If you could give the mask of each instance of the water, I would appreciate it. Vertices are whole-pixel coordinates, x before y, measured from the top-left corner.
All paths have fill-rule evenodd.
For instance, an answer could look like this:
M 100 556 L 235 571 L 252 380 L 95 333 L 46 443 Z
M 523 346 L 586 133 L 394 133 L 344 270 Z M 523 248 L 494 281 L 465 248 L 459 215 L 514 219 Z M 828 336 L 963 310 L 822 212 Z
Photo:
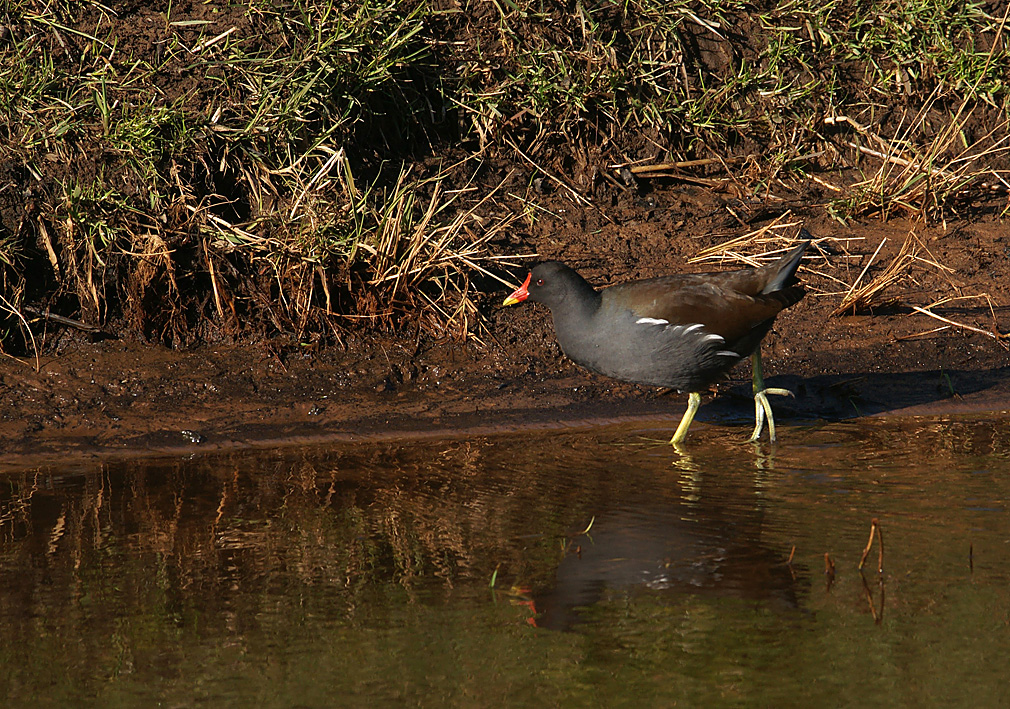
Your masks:
M 0 475 L 0 686 L 10 706 L 358 706 L 362 705 L 763 706 L 1007 705 L 1010 700 L 1010 576 L 1009 421 L 988 419 L 872 422 L 786 429 L 776 450 L 743 444 L 744 430 L 707 428 L 694 433 L 687 457 L 652 442 L 668 436 L 669 422 L 455 440 L 401 442 L 109 463 L 58 465 Z M 881 576 L 876 541 L 862 574 L 856 569 L 876 517 L 885 542 Z M 836 568 L 826 575 L 826 553 Z

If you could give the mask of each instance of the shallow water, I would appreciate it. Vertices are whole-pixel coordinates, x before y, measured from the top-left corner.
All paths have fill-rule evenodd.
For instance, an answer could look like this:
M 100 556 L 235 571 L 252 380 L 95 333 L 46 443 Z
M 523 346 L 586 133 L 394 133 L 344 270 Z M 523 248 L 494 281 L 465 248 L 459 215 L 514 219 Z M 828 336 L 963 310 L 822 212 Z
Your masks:
M 654 441 L 669 437 L 669 422 L 460 440 L 418 441 L 64 466 L 0 475 L 0 686 L 10 705 L 331 706 L 374 704 L 465 705 L 826 705 L 965 704 L 1005 707 L 1010 699 L 1010 516 L 1010 420 L 983 419 L 891 421 L 784 429 L 778 448 L 742 444 L 745 430 L 697 427 L 685 457 Z M 880 521 L 884 546 L 882 575 L 876 541 L 862 574 L 856 569 L 875 517 Z M 825 574 L 826 553 L 835 565 L 834 576 Z

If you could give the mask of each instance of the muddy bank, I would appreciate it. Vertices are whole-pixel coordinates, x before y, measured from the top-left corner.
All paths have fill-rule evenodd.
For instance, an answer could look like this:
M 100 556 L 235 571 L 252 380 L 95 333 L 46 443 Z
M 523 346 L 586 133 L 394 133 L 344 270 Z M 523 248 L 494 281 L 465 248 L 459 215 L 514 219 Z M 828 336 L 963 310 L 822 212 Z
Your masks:
M 796 399 L 774 401 L 781 423 L 884 414 L 1008 409 L 1006 344 L 983 333 L 1010 331 L 1010 248 L 1002 218 L 1007 209 L 1002 27 L 971 13 L 882 23 L 857 3 L 828 6 L 816 32 L 809 11 L 702 8 L 717 24 L 643 5 L 584 7 L 574 16 L 563 3 L 495 11 L 485 3 L 409 4 L 341 13 L 311 3 L 298 15 L 184 3 L 44 8 L 17 2 L 0 20 L 0 53 L 14 96 L 0 163 L 0 275 L 4 284 L 4 354 L 40 349 L 39 363 L 0 359 L 0 428 L 5 462 L 43 459 L 369 436 L 469 434 L 530 425 L 566 425 L 625 416 L 679 416 L 685 399 L 588 375 L 562 357 L 543 308 L 499 309 L 503 293 L 504 257 L 531 253 L 568 262 L 598 286 L 674 272 L 731 268 L 807 228 L 823 241 L 800 270 L 809 295 L 782 316 L 763 347 L 771 385 L 795 389 Z M 753 414 L 745 366 L 702 409 L 698 422 L 746 427 Z M 918 248 L 906 271 L 860 315 L 832 316 L 850 287 L 881 279 L 912 234 Z M 703 250 L 755 232 L 761 237 L 722 260 L 693 261 Z M 894 54 L 891 27 L 922 45 L 911 57 Z M 246 78 L 276 73 L 278 93 L 254 90 Z M 980 73 L 958 75 L 953 57 L 985 61 Z M 112 336 L 100 342 L 65 329 L 67 320 Z M 935 55 L 933 38 L 956 39 L 958 54 Z M 951 326 L 913 310 L 929 306 Z M 36 319 L 45 310 L 64 317 L 63 323 Z M 357 33 L 343 26 L 357 14 Z
M 506 288 L 489 281 L 478 299 L 479 313 L 468 341 L 434 340 L 419 329 L 395 337 L 364 329 L 349 331 L 339 345 L 309 347 L 282 340 L 176 350 L 113 338 L 95 342 L 48 323 L 48 347 L 38 361 L 6 358 L 0 363 L 0 432 L 7 466 L 69 455 L 118 455 L 387 436 L 469 435 L 531 426 L 589 424 L 617 417 L 666 416 L 673 422 L 684 410 L 686 397 L 591 375 L 566 360 L 554 340 L 549 312 L 542 306 L 500 307 Z M 689 262 L 700 251 L 785 217 L 822 240 L 798 273 L 809 291 L 804 299 L 781 315 L 762 346 L 769 385 L 793 389 L 797 398 L 772 400 L 781 425 L 883 414 L 969 413 L 1010 409 L 1010 357 L 1003 341 L 929 318 L 911 308 L 955 297 L 934 310 L 948 320 L 983 330 L 1010 331 L 1010 242 L 994 208 L 980 209 L 974 219 L 932 227 L 900 221 L 867 220 L 842 227 L 818 207 L 777 207 L 748 224 L 738 223 L 740 205 L 709 191 L 677 185 L 650 185 L 646 199 L 626 193 L 605 211 L 594 208 L 572 209 L 559 197 L 551 218 L 543 218 L 512 248 L 570 262 L 596 285 L 681 271 L 707 271 L 741 267 L 739 260 Z M 749 366 L 741 364 L 714 397 L 707 395 L 688 442 L 704 440 L 706 424 L 738 426 L 743 439 L 753 418 Z M 895 259 L 910 232 L 920 241 L 920 257 L 944 268 L 919 264 L 884 292 L 879 306 L 859 315 L 832 316 L 851 284 L 877 279 Z M 752 254 L 776 247 L 754 244 Z
M 394 436 L 470 435 L 535 426 L 596 425 L 611 418 L 669 417 L 671 430 L 686 398 L 592 375 L 571 364 L 555 345 L 548 312 L 541 307 L 499 308 L 504 289 L 484 293 L 480 341 L 434 343 L 424 337 L 348 337 L 341 347 L 316 349 L 258 343 L 202 347 L 185 352 L 124 341 L 73 342 L 40 357 L 40 368 L 8 358 L 0 366 L 0 429 L 7 468 L 66 457 L 208 450 L 212 448 Z M 1000 341 L 954 327 L 915 337 L 942 324 L 909 309 L 908 302 L 928 302 L 931 286 L 921 275 L 894 290 L 903 302 L 875 314 L 831 317 L 842 295 L 829 293 L 821 274 L 830 267 L 814 259 L 800 272 L 811 292 L 781 316 L 763 346 L 769 384 L 793 389 L 797 398 L 773 400 L 786 445 L 789 425 L 883 414 L 975 413 L 1010 409 L 1010 361 Z M 656 219 L 594 232 L 570 230 L 563 240 L 546 224 L 534 243 L 544 257 L 562 257 L 580 266 L 595 283 L 680 270 L 718 270 L 686 264 L 686 255 L 720 239 L 718 233 L 678 237 L 675 225 Z M 947 318 L 981 327 L 1010 328 L 1009 300 L 1010 266 L 999 221 L 918 230 L 935 257 L 951 267 L 956 288 L 965 295 L 988 293 L 995 309 L 973 299 L 942 310 Z M 748 366 L 740 365 L 714 398 L 707 395 L 689 442 L 704 442 L 706 425 L 737 426 L 743 440 L 753 416 Z M 895 253 L 909 225 L 872 223 L 843 232 L 826 220 L 808 220 L 814 234 L 866 235 L 847 267 L 852 279 L 886 238 L 877 256 L 882 265 Z M 617 234 L 626 249 L 609 248 Z M 836 263 L 830 273 L 845 275 Z

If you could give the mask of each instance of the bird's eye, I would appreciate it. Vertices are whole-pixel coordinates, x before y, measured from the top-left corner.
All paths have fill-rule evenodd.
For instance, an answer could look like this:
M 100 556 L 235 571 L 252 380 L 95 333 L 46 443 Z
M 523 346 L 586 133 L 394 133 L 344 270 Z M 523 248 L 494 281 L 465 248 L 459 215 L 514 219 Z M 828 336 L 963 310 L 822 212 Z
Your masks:
M 544 284 L 544 280 L 541 278 L 537 280 L 536 285 L 539 286 L 543 286 Z

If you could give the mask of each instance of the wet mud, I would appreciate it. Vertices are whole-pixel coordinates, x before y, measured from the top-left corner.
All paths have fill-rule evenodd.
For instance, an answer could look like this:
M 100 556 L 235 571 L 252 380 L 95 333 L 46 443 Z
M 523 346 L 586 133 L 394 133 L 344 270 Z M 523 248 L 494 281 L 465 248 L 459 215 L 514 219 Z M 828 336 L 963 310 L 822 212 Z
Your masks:
M 115 338 L 98 341 L 69 336 L 34 359 L 5 358 L 0 367 L 0 430 L 7 467 L 69 455 L 111 455 L 411 436 L 461 436 L 530 427 L 590 426 L 614 419 L 669 417 L 672 429 L 687 397 L 620 382 L 585 372 L 566 359 L 554 341 L 549 312 L 540 306 L 500 307 L 506 288 L 491 283 L 481 297 L 481 320 L 468 342 L 435 341 L 416 330 L 397 336 L 351 330 L 340 345 L 313 348 L 262 342 L 201 346 L 184 352 Z M 813 206 L 794 216 L 818 238 L 848 239 L 844 258 L 825 241 L 825 255 L 806 260 L 799 274 L 808 287 L 807 297 L 781 315 L 762 347 L 769 386 L 790 388 L 796 398 L 775 397 L 772 403 L 786 443 L 789 425 L 866 416 L 977 413 L 1010 409 L 1010 360 L 1004 341 L 955 326 L 920 334 L 945 325 L 910 308 L 957 295 L 989 297 L 955 301 L 935 309 L 950 320 L 984 330 L 1010 331 L 1010 250 L 1000 218 L 984 213 L 974 221 L 930 227 L 900 221 L 852 223 L 844 228 Z M 597 286 L 670 272 L 722 270 L 739 264 L 688 264 L 688 257 L 754 227 L 729 223 L 727 205 L 709 192 L 671 185 L 650 189 L 647 203 L 628 196 L 608 213 L 590 209 L 535 223 L 522 246 L 573 265 Z M 893 259 L 910 230 L 928 247 L 930 257 L 951 270 L 927 269 L 913 273 L 892 289 L 896 304 L 867 314 L 832 316 L 845 290 L 869 263 L 865 279 L 873 278 Z M 753 415 L 748 364 L 741 364 L 713 397 L 707 394 L 690 438 L 705 437 L 706 425 L 739 426 L 745 438 Z

